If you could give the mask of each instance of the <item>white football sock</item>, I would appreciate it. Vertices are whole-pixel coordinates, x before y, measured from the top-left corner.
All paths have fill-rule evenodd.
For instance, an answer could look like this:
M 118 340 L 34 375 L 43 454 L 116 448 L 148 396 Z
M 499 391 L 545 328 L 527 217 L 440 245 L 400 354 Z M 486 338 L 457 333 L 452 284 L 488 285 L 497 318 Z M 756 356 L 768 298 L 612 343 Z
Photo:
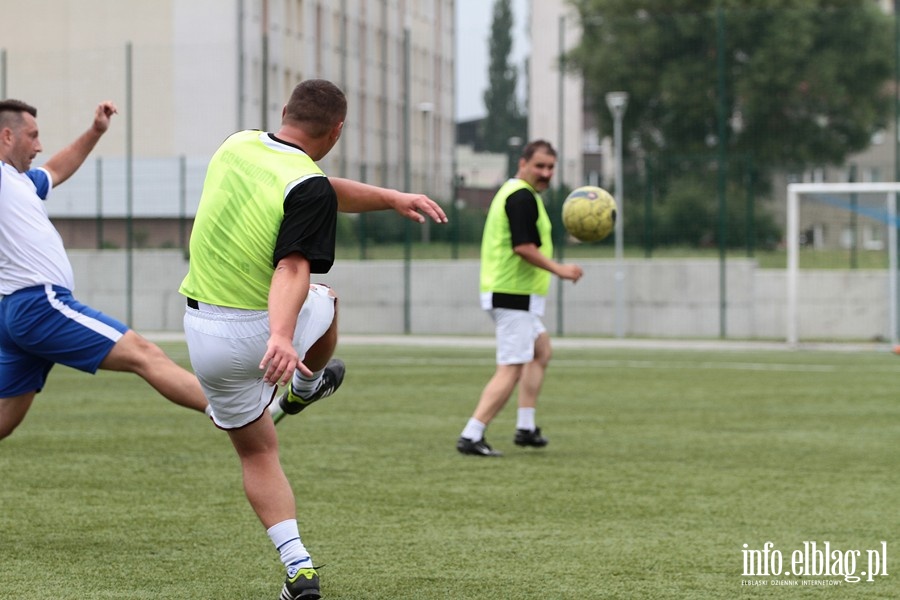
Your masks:
M 291 386 L 294 394 L 302 398 L 306 398 L 318 389 L 322 380 L 324 368 L 313 373 L 312 377 L 307 377 L 301 374 L 299 370 L 295 370 L 292 380 Z
M 275 546 L 286 569 L 288 577 L 292 577 L 300 568 L 312 568 L 313 566 L 311 558 L 300 538 L 297 522 L 294 518 L 277 523 L 266 531 Z
M 478 441 L 482 439 L 487 426 L 474 418 L 470 418 L 460 436 L 473 441 Z
M 536 410 L 533 406 L 529 408 L 518 408 L 517 415 L 517 429 L 521 429 L 530 431 L 534 431 L 536 429 L 535 420 L 535 414 Z

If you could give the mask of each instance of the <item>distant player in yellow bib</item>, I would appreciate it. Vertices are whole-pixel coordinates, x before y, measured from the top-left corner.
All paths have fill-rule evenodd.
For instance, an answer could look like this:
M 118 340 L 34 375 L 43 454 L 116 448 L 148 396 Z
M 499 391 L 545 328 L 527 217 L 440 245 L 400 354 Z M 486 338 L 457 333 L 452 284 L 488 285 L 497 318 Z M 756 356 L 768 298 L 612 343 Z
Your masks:
M 518 383 L 518 408 L 514 444 L 524 447 L 544 447 L 548 442 L 534 422 L 538 396 L 551 355 L 550 339 L 541 320 L 552 274 L 577 283 L 583 273 L 578 265 L 554 262 L 551 222 L 539 194 L 548 188 L 556 163 L 556 152 L 548 141 L 536 140 L 526 145 L 518 162 L 517 174 L 500 188 L 491 202 L 482 237 L 480 287 L 482 308 L 488 311 L 495 324 L 496 334 L 496 371 L 485 387 L 476 408 L 457 441 L 457 450 L 464 455 L 502 456 L 485 441 L 484 430 L 505 405 Z

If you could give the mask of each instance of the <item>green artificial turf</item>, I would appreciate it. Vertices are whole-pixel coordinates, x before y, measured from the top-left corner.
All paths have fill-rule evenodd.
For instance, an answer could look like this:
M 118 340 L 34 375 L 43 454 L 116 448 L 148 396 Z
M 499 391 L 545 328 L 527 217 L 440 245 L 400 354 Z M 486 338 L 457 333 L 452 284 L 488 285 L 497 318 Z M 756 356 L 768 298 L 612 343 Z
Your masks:
M 297 497 L 301 533 L 319 569 L 325 600 L 565 599 L 900 598 L 900 512 L 900 405 L 897 398 L 900 358 L 887 353 L 618 350 L 557 350 L 544 385 L 537 420 L 551 444 L 541 451 L 514 447 L 515 408 L 511 402 L 487 431 L 487 440 L 506 455 L 498 459 L 459 456 L 454 444 L 494 366 L 491 348 L 347 346 L 338 349 L 349 370 L 340 393 L 279 425 L 282 460 Z M 168 404 L 138 377 L 113 372 L 90 376 L 57 366 L 22 426 L 0 445 L 0 599 L 273 599 L 278 597 L 282 577 L 279 559 L 243 495 L 237 459 L 226 437 L 202 416 Z M 762 550 L 767 541 L 784 556 L 783 570 L 791 569 L 790 555 L 808 542 L 861 553 L 856 571 L 866 570 L 866 550 L 881 548 L 886 541 L 888 575 L 853 584 L 835 576 L 744 576 L 744 550 Z M 163 344 L 172 357 L 187 365 L 183 344 Z

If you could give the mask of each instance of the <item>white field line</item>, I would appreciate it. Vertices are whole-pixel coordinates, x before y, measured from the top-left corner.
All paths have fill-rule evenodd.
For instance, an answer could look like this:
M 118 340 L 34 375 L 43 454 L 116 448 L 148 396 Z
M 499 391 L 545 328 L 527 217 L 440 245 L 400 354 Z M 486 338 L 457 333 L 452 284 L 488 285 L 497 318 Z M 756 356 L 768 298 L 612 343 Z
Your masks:
M 888 343 L 801 343 L 794 347 L 782 342 L 711 340 L 645 339 L 621 339 L 557 337 L 551 334 L 553 348 L 641 349 L 671 350 L 752 351 L 784 351 L 869 352 L 883 353 L 892 351 Z M 391 346 L 494 348 L 493 336 L 431 336 L 409 335 L 340 335 L 339 344 L 350 345 L 376 345 Z M 171 342 L 184 341 L 183 332 L 139 332 L 153 342 Z

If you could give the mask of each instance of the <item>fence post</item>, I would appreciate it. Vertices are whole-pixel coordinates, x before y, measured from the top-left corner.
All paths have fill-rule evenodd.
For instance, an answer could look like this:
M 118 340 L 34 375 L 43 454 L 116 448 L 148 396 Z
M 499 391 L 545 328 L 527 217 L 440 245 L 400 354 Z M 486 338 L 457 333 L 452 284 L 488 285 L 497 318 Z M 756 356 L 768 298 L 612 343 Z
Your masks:
M 360 260 L 366 260 L 367 256 L 367 212 L 362 212 L 359 216 L 359 228 L 358 226 L 359 242 Z M 363 163 L 360 167 L 361 171 L 361 183 L 367 183 L 367 164 Z
M 97 250 L 103 249 L 104 239 L 104 233 L 103 229 L 104 225 L 103 212 L 103 172 L 102 157 L 96 157 L 95 182 L 96 204 L 96 220 Z
M 747 258 L 753 258 L 755 251 L 756 234 L 755 217 L 755 178 L 753 160 L 752 156 L 748 155 L 745 160 L 746 166 L 745 178 L 746 184 L 746 214 L 747 226 L 746 230 L 747 240 Z
M 653 183 L 654 185 L 652 160 L 646 160 L 645 165 L 646 179 L 644 188 L 645 192 L 644 197 L 645 201 L 644 216 L 644 238 L 645 258 L 651 258 L 653 250 L 653 217 L 652 213 L 653 209 Z
M 718 159 L 717 178 L 719 214 L 719 272 L 720 338 L 727 337 L 726 247 L 726 168 L 727 162 L 726 138 L 727 134 L 726 123 L 726 113 L 725 46 L 726 42 L 724 10 L 719 4 L 716 14 L 717 48 L 718 111 Z
M 411 59 L 411 24 L 407 16 L 407 21 L 404 27 L 403 40 L 403 136 L 404 158 L 404 191 L 409 191 L 411 184 L 410 111 Z M 410 219 L 404 219 L 404 297 L 403 301 L 404 323 L 404 334 L 411 334 L 411 242 L 412 236 Z
M 125 49 L 126 71 L 126 108 L 125 112 L 126 128 L 126 276 L 126 324 L 133 327 L 133 246 L 134 242 L 133 227 L 133 193 L 134 189 L 133 166 L 133 97 L 132 72 L 133 68 L 132 43 L 128 42 Z
M 0 48 L 0 98 L 7 99 L 7 53 L 5 48 Z
M 186 155 L 179 155 L 179 245 L 183 254 L 187 255 L 188 248 L 186 204 Z

